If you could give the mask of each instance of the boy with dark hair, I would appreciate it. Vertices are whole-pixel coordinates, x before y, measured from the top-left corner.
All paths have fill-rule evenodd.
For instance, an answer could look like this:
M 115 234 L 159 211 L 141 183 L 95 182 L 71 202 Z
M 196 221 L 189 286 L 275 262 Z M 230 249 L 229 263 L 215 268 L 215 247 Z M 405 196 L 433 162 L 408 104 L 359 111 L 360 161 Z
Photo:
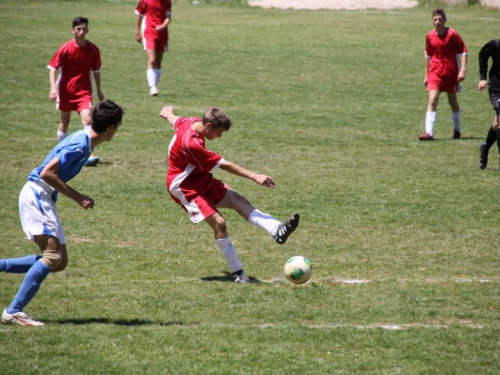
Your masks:
M 289 236 L 297 227 L 299 223 L 299 214 L 295 213 L 284 222 L 280 222 L 273 217 L 258 210 L 246 199 L 221 181 L 214 178 L 212 173 L 218 168 L 238 176 L 250 179 L 263 186 L 274 189 L 275 183 L 270 176 L 254 173 L 226 160 L 221 156 L 206 149 L 205 144 L 205 139 L 212 140 L 222 136 L 223 132 L 229 130 L 231 126 L 231 121 L 225 112 L 219 108 L 209 108 L 202 119 L 195 117 L 184 118 L 175 116 L 171 106 L 164 106 L 159 115 L 167 120 L 173 125 L 175 133 L 169 146 L 169 166 L 167 174 L 167 187 L 172 199 L 182 207 L 189 215 L 193 223 L 204 221 L 213 228 L 216 245 L 223 254 L 232 273 L 233 281 L 240 283 L 249 283 L 253 281 L 245 274 L 234 246 L 229 236 L 225 220 L 219 210 L 221 208 L 233 209 L 246 220 L 271 234 L 277 243 L 284 244 Z
M 88 19 L 84 17 L 76 17 L 72 22 L 72 31 L 74 38 L 63 44 L 53 57 L 48 66 L 51 89 L 49 95 L 51 102 L 57 101 L 57 108 L 60 112 L 61 121 L 58 130 L 58 143 L 68 136 L 68 129 L 72 110 L 79 113 L 84 128 L 90 129 L 92 123 L 91 118 L 93 98 L 92 83 L 90 73 L 93 73 L 99 101 L 105 99 L 100 87 L 100 75 L 101 65 L 100 52 L 97 46 L 86 39 L 88 31 Z M 100 159 L 92 154 L 86 165 L 96 165 Z M 59 76 L 56 81 L 56 74 L 59 70 Z
M 101 101 L 92 111 L 92 128 L 78 131 L 63 140 L 52 150 L 39 167 L 32 170 L 20 194 L 19 201 L 20 216 L 23 229 L 29 239 L 37 244 L 43 255 L 32 255 L 22 258 L 0 259 L 0 272 L 15 273 L 26 273 L 24 280 L 16 296 L 8 308 L 4 310 L 1 316 L 2 323 L 9 324 L 19 324 L 25 326 L 42 326 L 43 323 L 30 318 L 23 310 L 37 292 L 41 284 L 50 272 L 59 272 L 65 269 L 68 262 L 66 243 L 63 229 L 59 219 L 55 204 L 59 192 L 73 200 L 85 210 L 94 207 L 94 200 L 88 196 L 82 194 L 65 183 L 78 174 L 96 146 L 106 141 L 111 141 L 121 124 L 124 111 L 120 106 L 110 100 Z
M 486 138 L 486 142 L 480 145 L 480 154 L 479 165 L 481 169 L 485 169 L 488 162 L 488 156 L 489 150 L 496 141 L 500 154 L 500 132 L 498 132 L 500 116 L 500 39 L 496 39 L 490 41 L 483 46 L 479 53 L 479 64 L 480 80 L 478 84 L 478 90 L 482 92 L 488 83 L 488 88 L 490 101 L 496 113 L 494 117 L 493 124 L 489 130 Z M 489 74 L 489 82 L 487 81 L 488 67 L 488 61 L 491 56 L 492 60 L 492 65 Z
M 428 94 L 428 105 L 425 120 L 425 133 L 419 136 L 419 140 L 424 141 L 430 141 L 434 139 L 434 126 L 439 98 L 440 92 L 446 92 L 448 97 L 448 101 L 451 107 L 451 115 L 453 126 L 453 139 L 460 139 L 461 133 L 461 126 L 460 122 L 461 116 L 460 108 L 457 99 L 457 93 L 460 88 L 460 82 L 465 79 L 468 52 L 462 39 L 458 33 L 454 30 L 445 26 L 446 20 L 446 15 L 443 9 L 434 9 L 432 15 L 432 19 L 435 29 L 429 32 L 426 37 L 424 85 L 426 86 Z

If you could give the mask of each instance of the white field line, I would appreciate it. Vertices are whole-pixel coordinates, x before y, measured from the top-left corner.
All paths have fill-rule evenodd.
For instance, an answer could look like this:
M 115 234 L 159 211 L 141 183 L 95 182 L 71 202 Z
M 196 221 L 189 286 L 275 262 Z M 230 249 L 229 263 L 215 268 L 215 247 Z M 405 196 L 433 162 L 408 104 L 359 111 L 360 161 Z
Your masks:
M 473 324 L 470 322 L 455 322 L 457 323 L 445 324 L 432 324 L 416 323 L 394 324 L 387 324 L 377 323 L 364 325 L 339 323 L 321 324 L 307 324 L 299 323 L 295 324 L 291 323 L 267 323 L 252 325 L 224 324 L 225 323 L 217 324 L 209 324 L 209 326 L 217 328 L 223 328 L 246 329 L 250 328 L 263 329 L 272 329 L 285 330 L 301 328 L 318 329 L 324 330 L 341 328 L 370 329 L 399 330 L 414 328 L 437 329 L 446 329 L 455 326 L 474 329 L 481 329 L 485 327 L 483 325 Z

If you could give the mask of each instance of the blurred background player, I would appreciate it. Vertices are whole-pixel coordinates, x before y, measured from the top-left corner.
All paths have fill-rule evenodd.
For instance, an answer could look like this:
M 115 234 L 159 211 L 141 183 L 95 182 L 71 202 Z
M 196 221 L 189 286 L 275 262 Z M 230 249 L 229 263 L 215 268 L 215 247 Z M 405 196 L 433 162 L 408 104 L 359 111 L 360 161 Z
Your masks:
M 135 35 L 137 42 L 143 43 L 147 56 L 147 79 L 150 90 L 150 95 L 154 96 L 158 95 L 158 91 L 157 87 L 159 83 L 162 72 L 162 60 L 164 52 L 168 51 L 168 26 L 171 20 L 171 0 L 140 0 L 135 12 L 137 16 Z
M 100 52 L 97 46 L 86 39 L 88 32 L 88 19 L 84 17 L 76 17 L 72 22 L 72 31 L 74 38 L 63 44 L 53 57 L 48 66 L 51 89 L 49 95 L 51 102 L 57 101 L 57 108 L 61 115 L 61 121 L 58 130 L 58 143 L 67 137 L 71 114 L 71 110 L 79 113 L 84 129 L 90 129 L 93 98 L 91 71 L 95 81 L 99 102 L 104 99 L 100 84 L 100 75 L 101 65 Z M 99 163 L 99 158 L 92 154 L 87 163 L 87 167 Z M 59 75 L 56 81 L 56 74 L 59 70 Z
M 486 137 L 486 142 L 480 145 L 480 156 L 479 165 L 481 169 L 485 169 L 488 162 L 488 156 L 489 150 L 496 141 L 500 154 L 500 133 L 498 131 L 500 116 L 500 39 L 495 39 L 485 44 L 479 52 L 479 64 L 480 80 L 478 86 L 478 90 L 482 92 L 488 83 L 488 88 L 490 101 L 496 113 L 493 121 L 493 125 L 489 130 Z M 489 83 L 487 81 L 488 61 L 491 56 L 492 60 L 492 65 L 489 74 Z
M 59 143 L 49 154 L 40 166 L 32 170 L 19 196 L 19 207 L 22 226 L 24 231 L 29 239 L 38 245 L 42 255 L 30 255 L 22 258 L 0 259 L 0 272 L 26 274 L 23 283 L 11 304 L 3 312 L 1 316 L 1 322 L 5 324 L 17 324 L 25 326 L 43 326 L 44 324 L 31 318 L 23 310 L 40 288 L 41 284 L 50 272 L 59 272 L 64 270 L 68 262 L 65 235 L 56 210 L 57 195 L 60 193 L 73 200 L 85 210 L 94 207 L 94 200 L 65 184 L 78 174 L 96 146 L 103 142 L 112 140 L 122 121 L 123 109 L 111 100 L 106 100 L 101 102 L 92 110 L 92 128 L 78 131 L 69 136 Z
M 457 99 L 457 92 L 461 90 L 459 83 L 465 79 L 467 60 L 467 49 L 460 35 L 454 30 L 445 26 L 446 20 L 446 15 L 443 9 L 434 9 L 432 15 L 432 19 L 435 29 L 429 32 L 426 37 L 425 62 L 425 72 L 424 85 L 426 85 L 429 98 L 425 121 L 425 133 L 419 136 L 419 139 L 423 141 L 434 139 L 434 125 L 436 118 L 436 113 L 440 92 L 446 92 L 448 97 L 448 101 L 451 107 L 451 116 L 453 124 L 453 139 L 460 139 L 461 134 L 460 117 L 460 108 Z
M 182 207 L 189 215 L 193 223 L 204 221 L 213 228 L 216 245 L 223 254 L 232 273 L 233 282 L 248 283 L 253 281 L 245 274 L 233 244 L 229 236 L 225 220 L 219 210 L 221 208 L 233 209 L 246 220 L 271 234 L 277 243 L 284 244 L 289 236 L 297 227 L 299 223 L 299 214 L 295 213 L 282 223 L 271 216 L 258 210 L 245 198 L 230 188 L 221 181 L 214 178 L 212 173 L 218 168 L 238 176 L 250 179 L 263 186 L 274 189 L 275 183 L 270 176 L 255 173 L 227 161 L 221 156 L 205 148 L 205 138 L 211 140 L 221 137 L 223 132 L 228 130 L 231 126 L 231 120 L 223 110 L 218 108 L 209 108 L 202 119 L 195 117 L 184 118 L 175 116 L 171 106 L 164 106 L 159 115 L 169 121 L 173 126 L 175 133 L 169 146 L 167 181 L 167 187 L 172 199 Z

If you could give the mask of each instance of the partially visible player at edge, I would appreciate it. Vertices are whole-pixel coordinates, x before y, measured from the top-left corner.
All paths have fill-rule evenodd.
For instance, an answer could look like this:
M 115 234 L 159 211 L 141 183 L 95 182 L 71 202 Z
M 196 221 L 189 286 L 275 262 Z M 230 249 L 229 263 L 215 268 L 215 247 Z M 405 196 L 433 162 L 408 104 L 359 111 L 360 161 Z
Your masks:
M 193 223 L 204 221 L 213 228 L 216 244 L 224 256 L 231 271 L 234 282 L 247 283 L 254 281 L 245 274 L 233 244 L 229 236 L 225 220 L 218 210 L 222 208 L 233 209 L 246 220 L 271 234 L 277 243 L 284 244 L 289 236 L 297 227 L 299 223 L 299 214 L 295 213 L 282 223 L 271 216 L 258 210 L 245 198 L 230 188 L 221 181 L 214 178 L 212 173 L 218 168 L 238 176 L 250 179 L 263 186 L 274 189 L 275 183 L 270 176 L 254 173 L 226 160 L 221 156 L 205 148 L 205 139 L 212 140 L 222 136 L 223 132 L 229 130 L 231 126 L 231 120 L 223 110 L 218 108 L 209 108 L 202 119 L 195 117 L 184 118 L 175 116 L 171 106 L 164 106 L 159 115 L 169 121 L 173 126 L 175 133 L 170 143 L 168 156 L 169 164 L 167 175 L 167 187 L 172 199 L 180 205 L 189 215 Z
M 420 140 L 425 141 L 434 140 L 434 126 L 439 98 L 440 92 L 446 92 L 448 97 L 448 101 L 451 107 L 451 117 L 453 125 L 453 139 L 460 139 L 461 133 L 461 126 L 460 121 L 461 117 L 460 108 L 457 99 L 457 92 L 460 91 L 460 82 L 464 80 L 466 75 L 467 57 L 468 53 L 465 45 L 459 34 L 454 30 L 445 26 L 446 20 L 446 15 L 443 9 L 435 9 L 432 13 L 432 19 L 435 29 L 429 32 L 426 37 L 425 62 L 425 70 L 424 85 L 426 86 L 428 94 L 428 105 L 425 120 L 425 133 L 419 136 Z
M 171 20 L 171 9 L 172 7 L 171 0 L 140 0 L 135 12 L 137 16 L 135 34 L 136 41 L 143 44 L 147 57 L 147 69 L 146 74 L 151 96 L 159 95 L 157 87 L 159 83 L 162 72 L 162 60 L 164 52 L 168 52 L 168 26 Z
M 489 150 L 496 140 L 500 155 L 500 132 L 498 131 L 500 120 L 500 39 L 496 39 L 490 41 L 483 46 L 479 53 L 479 66 L 480 80 L 478 84 L 478 90 L 482 92 L 488 82 L 488 88 L 490 101 L 496 113 L 495 114 L 492 126 L 487 133 L 486 142 L 480 145 L 480 154 L 479 165 L 481 169 L 485 169 L 488 162 L 488 156 Z M 488 61 L 491 56 L 492 60 L 492 65 L 489 74 L 489 82 L 487 81 L 488 65 Z
M 85 210 L 94 207 L 94 200 L 65 184 L 78 174 L 96 146 L 106 141 L 111 141 L 121 125 L 124 110 L 110 99 L 101 102 L 92 110 L 92 128 L 80 130 L 67 137 L 56 146 L 39 166 L 31 171 L 19 197 L 19 205 L 21 221 L 23 229 L 29 239 L 38 245 L 42 255 L 30 255 L 22 258 L 0 259 L 0 272 L 26 274 L 23 282 L 13 301 L 3 312 L 1 316 L 1 322 L 5 324 L 19 324 L 25 326 L 44 326 L 42 322 L 34 320 L 23 311 L 24 307 L 30 302 L 49 273 L 63 271 L 68 263 L 67 249 L 64 231 L 57 214 L 56 203 L 58 192 L 73 200 Z
M 97 46 L 85 38 L 89 31 L 88 26 L 89 20 L 85 17 L 75 17 L 72 22 L 72 31 L 74 38 L 64 43 L 54 55 L 48 66 L 49 70 L 50 90 L 49 97 L 52 102 L 57 101 L 56 109 L 60 111 L 61 121 L 59 125 L 57 134 L 59 142 L 68 136 L 68 129 L 72 110 L 80 114 L 83 127 L 87 129 L 91 129 L 91 116 L 93 101 L 93 95 L 91 73 L 93 73 L 99 101 L 105 100 L 101 91 L 100 80 L 101 63 L 100 52 Z M 89 166 L 97 164 L 100 158 L 92 154 L 86 165 Z M 59 75 L 56 81 L 56 74 L 59 70 Z

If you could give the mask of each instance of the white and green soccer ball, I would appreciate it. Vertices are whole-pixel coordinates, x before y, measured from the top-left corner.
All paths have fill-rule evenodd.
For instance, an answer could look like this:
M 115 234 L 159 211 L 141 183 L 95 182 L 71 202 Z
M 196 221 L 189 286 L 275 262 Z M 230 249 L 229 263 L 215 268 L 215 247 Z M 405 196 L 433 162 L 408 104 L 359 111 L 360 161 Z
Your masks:
M 284 269 L 284 273 L 287 280 L 294 284 L 302 284 L 307 282 L 310 278 L 312 274 L 312 263 L 306 258 L 302 256 L 295 256 L 287 260 L 285 264 Z

